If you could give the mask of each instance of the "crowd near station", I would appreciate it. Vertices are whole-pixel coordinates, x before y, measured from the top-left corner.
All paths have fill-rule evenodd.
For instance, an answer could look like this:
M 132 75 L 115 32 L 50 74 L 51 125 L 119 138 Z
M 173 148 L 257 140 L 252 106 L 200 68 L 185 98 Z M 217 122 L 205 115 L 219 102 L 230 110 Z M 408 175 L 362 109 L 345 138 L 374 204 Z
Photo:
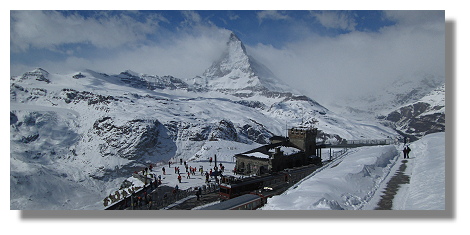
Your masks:
M 120 189 L 115 191 L 103 199 L 103 204 L 106 209 L 159 209 L 172 201 L 193 195 L 199 200 L 204 194 L 216 191 L 220 182 L 221 176 L 235 176 L 234 172 L 235 162 L 217 162 L 215 155 L 204 160 L 194 161 L 184 161 L 182 158 L 177 161 L 169 161 L 165 163 L 150 164 L 141 170 L 135 172 L 122 184 Z

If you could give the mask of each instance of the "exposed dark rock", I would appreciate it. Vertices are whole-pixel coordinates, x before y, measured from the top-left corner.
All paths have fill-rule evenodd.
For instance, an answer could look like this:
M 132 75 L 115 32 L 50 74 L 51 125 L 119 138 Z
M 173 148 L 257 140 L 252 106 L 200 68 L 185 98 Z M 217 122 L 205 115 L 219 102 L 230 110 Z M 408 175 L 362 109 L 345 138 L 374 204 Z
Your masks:
M 418 139 L 423 136 L 428 134 L 445 131 L 445 112 L 429 112 L 443 107 L 431 107 L 430 103 L 418 102 L 413 104 L 403 107 L 398 110 L 392 112 L 388 115 L 381 118 L 389 123 L 385 122 L 383 124 L 389 125 L 395 129 L 404 136 L 413 139 Z
M 67 89 L 62 89 L 61 96 L 62 97 L 58 97 L 62 99 L 67 103 L 75 103 L 75 104 L 83 101 L 87 102 L 88 105 L 101 104 L 105 104 L 105 105 L 109 104 L 113 101 L 120 101 L 112 96 L 105 96 L 97 94 L 92 93 L 87 91 L 78 91 L 71 89 L 69 89 L 65 88 Z
M 33 71 L 24 73 L 20 79 L 23 80 L 30 79 L 34 79 L 38 81 L 42 81 L 48 83 L 50 83 L 50 80 L 46 77 L 50 74 L 48 72 L 40 68 L 37 69 Z
M 75 79 L 85 78 L 86 76 L 80 73 L 73 75 L 72 77 Z
M 12 112 L 10 112 L 10 125 L 16 124 L 18 121 L 18 117 Z
M 21 142 L 26 143 L 30 143 L 38 139 L 39 138 L 39 134 L 33 134 L 35 135 L 26 136 L 28 137 L 23 137 L 21 138 Z
M 150 152 L 154 151 L 158 143 L 159 131 L 159 125 L 162 125 L 156 120 L 147 120 L 137 119 L 128 121 L 122 125 L 117 125 L 111 117 L 104 117 L 95 121 L 92 132 L 101 138 L 106 144 L 102 144 L 100 147 L 100 153 L 104 156 L 111 154 L 115 154 L 123 158 L 134 159 L 138 157 L 146 155 Z

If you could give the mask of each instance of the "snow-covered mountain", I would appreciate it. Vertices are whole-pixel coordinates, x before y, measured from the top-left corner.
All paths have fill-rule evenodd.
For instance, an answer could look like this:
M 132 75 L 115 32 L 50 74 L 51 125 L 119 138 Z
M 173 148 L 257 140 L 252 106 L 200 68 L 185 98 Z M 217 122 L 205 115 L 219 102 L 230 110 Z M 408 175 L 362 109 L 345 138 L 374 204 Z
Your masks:
M 386 115 L 379 118 L 384 120 L 384 124 L 389 125 L 398 131 L 401 135 L 409 137 L 413 141 L 418 139 L 428 134 L 439 132 L 445 132 L 445 84 L 442 85 L 417 101 L 407 105 L 400 107 Z
M 239 38 L 233 33 L 231 33 L 227 42 L 225 50 L 220 58 L 212 64 L 212 66 L 207 69 L 202 76 L 192 80 L 194 84 L 214 90 L 236 93 L 243 90 L 248 91 L 260 91 L 283 92 L 291 92 L 293 88 L 290 88 L 279 80 L 275 76 L 270 70 L 247 54 L 245 47 Z
M 443 77 L 424 73 L 415 73 L 410 75 L 398 77 L 398 78 L 382 85 L 373 92 L 366 93 L 356 97 L 352 95 L 345 100 L 335 100 L 335 104 L 329 105 L 329 109 L 339 114 L 364 118 L 374 118 L 386 115 L 398 108 L 416 102 L 437 88 L 443 86 L 445 82 Z
M 146 75 L 127 70 L 119 74 L 110 75 L 88 70 L 62 74 L 50 73 L 43 69 L 38 69 L 10 79 L 10 209 L 93 209 L 102 203 L 102 199 L 117 188 L 133 172 L 152 163 L 159 163 L 167 161 L 205 159 L 215 153 L 223 160 L 231 161 L 233 154 L 246 151 L 267 142 L 274 135 L 285 135 L 287 128 L 299 125 L 313 125 L 321 131 L 317 141 L 349 139 L 379 139 L 392 137 L 397 134 L 392 128 L 386 127 L 375 121 L 357 121 L 339 116 L 313 100 L 295 91 L 275 78 L 270 71 L 248 55 L 243 43 L 232 33 L 228 39 L 226 52 L 203 75 L 190 79 L 182 79 L 169 76 Z M 216 141 L 225 143 L 217 147 Z

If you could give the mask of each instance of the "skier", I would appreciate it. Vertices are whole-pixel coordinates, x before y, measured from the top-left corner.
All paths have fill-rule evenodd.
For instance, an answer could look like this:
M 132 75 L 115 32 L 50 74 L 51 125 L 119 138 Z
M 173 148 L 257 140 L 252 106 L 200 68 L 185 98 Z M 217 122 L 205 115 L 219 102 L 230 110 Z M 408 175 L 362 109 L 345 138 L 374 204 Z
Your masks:
M 165 167 L 163 167 L 162 169 L 164 176 L 166 174 L 165 171 Z
M 181 178 L 182 178 L 180 174 L 179 174 L 177 178 L 179 182 L 180 184 L 181 182 Z
M 212 158 L 211 156 L 209 160 L 211 166 L 211 164 L 213 159 Z

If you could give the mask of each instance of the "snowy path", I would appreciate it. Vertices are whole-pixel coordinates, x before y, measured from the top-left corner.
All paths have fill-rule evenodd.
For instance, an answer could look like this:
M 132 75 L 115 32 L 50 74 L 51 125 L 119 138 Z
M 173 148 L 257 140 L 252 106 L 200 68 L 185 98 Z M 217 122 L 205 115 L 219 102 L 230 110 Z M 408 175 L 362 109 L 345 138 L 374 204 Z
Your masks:
M 412 150 L 408 159 L 404 159 L 402 153 L 399 157 L 396 166 L 391 169 L 393 173 L 398 172 L 401 165 L 405 163 L 406 167 L 402 175 L 409 176 L 409 182 L 401 184 L 393 198 L 391 210 L 443 210 L 446 208 L 445 201 L 445 145 L 443 135 L 446 133 L 436 133 L 427 136 L 421 140 L 413 143 L 410 146 Z M 382 192 L 370 202 L 366 209 L 373 209 L 379 202 Z M 385 183 L 389 183 L 391 178 L 388 178 Z M 382 188 L 381 192 L 386 188 Z
M 404 159 L 406 160 L 402 160 L 397 172 L 395 173 L 391 179 L 387 182 L 387 186 L 384 191 L 382 191 L 381 199 L 380 200 L 375 208 L 377 210 L 390 210 L 393 208 L 395 196 L 402 186 L 409 184 L 410 180 L 410 176 L 404 173 L 405 171 L 408 167 L 407 166 L 408 160 Z

